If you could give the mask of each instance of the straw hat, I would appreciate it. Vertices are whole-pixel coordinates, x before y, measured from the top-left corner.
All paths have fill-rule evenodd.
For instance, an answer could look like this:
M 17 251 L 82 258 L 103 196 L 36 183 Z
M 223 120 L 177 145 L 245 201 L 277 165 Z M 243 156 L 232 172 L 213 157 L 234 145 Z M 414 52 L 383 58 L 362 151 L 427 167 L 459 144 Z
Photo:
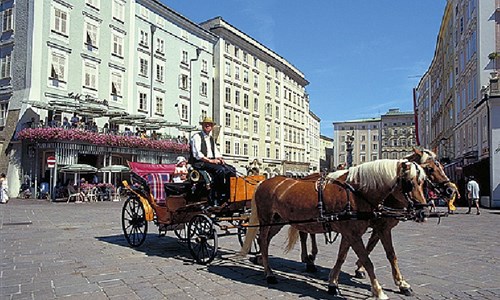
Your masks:
M 201 125 L 205 123 L 209 123 L 214 125 L 216 124 L 211 117 L 209 117 L 205 116 L 201 122 L 199 124 Z

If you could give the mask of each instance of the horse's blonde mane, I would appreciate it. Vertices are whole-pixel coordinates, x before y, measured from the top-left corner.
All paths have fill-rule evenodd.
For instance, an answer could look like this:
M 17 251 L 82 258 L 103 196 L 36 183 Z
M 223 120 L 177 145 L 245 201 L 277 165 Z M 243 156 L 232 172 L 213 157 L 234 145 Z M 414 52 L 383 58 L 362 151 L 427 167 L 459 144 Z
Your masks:
M 398 168 L 397 167 L 398 163 L 403 161 L 397 160 L 381 159 L 376 161 L 367 162 L 357 166 L 349 168 L 348 171 L 347 182 L 358 185 L 360 190 L 363 192 L 373 192 L 379 190 L 384 190 L 391 189 L 397 181 L 398 176 L 397 172 Z
M 350 170 L 338 170 L 334 172 L 330 172 L 327 176 L 328 179 L 333 179 L 333 180 L 337 179 L 349 171 Z

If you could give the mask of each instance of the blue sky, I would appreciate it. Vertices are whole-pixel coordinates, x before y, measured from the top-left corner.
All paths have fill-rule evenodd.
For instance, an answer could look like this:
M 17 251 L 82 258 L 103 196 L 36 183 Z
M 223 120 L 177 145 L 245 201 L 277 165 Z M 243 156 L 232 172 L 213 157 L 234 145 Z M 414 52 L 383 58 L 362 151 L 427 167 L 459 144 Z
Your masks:
M 412 88 L 416 86 L 430 64 L 434 54 L 437 36 L 446 4 L 446 0 L 290 0 L 161 0 L 168 6 L 184 16 L 197 23 L 219 16 L 231 24 L 277 53 L 302 71 L 310 83 L 306 88 L 310 96 L 310 109 L 321 118 L 321 134 L 333 137 L 333 126 L 331 122 L 376 117 L 392 108 L 399 108 L 403 111 L 413 111 Z

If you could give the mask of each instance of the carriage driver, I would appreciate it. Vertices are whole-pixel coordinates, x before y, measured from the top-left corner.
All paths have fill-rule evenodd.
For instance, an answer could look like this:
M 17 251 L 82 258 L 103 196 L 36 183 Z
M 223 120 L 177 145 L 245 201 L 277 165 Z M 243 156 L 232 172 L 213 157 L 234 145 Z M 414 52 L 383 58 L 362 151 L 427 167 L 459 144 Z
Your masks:
M 191 153 L 189 161 L 193 168 L 209 172 L 213 179 L 215 191 L 217 192 L 217 199 L 226 200 L 229 196 L 229 179 L 231 175 L 235 175 L 236 171 L 233 166 L 226 164 L 215 143 L 215 141 L 211 133 L 215 123 L 211 117 L 204 117 L 200 123 L 202 126 L 202 131 L 195 133 L 191 139 Z M 217 205 L 217 203 L 213 203 L 212 204 Z

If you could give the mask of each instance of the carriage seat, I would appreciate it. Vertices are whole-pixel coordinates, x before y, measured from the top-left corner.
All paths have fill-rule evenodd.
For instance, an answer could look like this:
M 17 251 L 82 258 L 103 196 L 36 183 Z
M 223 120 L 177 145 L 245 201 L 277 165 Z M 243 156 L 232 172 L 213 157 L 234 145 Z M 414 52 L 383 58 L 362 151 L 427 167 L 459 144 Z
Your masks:
M 151 173 L 144 176 L 147 182 L 149 188 L 154 198 L 156 203 L 163 206 L 166 202 L 166 196 L 164 186 L 166 183 L 170 182 L 170 173 Z

